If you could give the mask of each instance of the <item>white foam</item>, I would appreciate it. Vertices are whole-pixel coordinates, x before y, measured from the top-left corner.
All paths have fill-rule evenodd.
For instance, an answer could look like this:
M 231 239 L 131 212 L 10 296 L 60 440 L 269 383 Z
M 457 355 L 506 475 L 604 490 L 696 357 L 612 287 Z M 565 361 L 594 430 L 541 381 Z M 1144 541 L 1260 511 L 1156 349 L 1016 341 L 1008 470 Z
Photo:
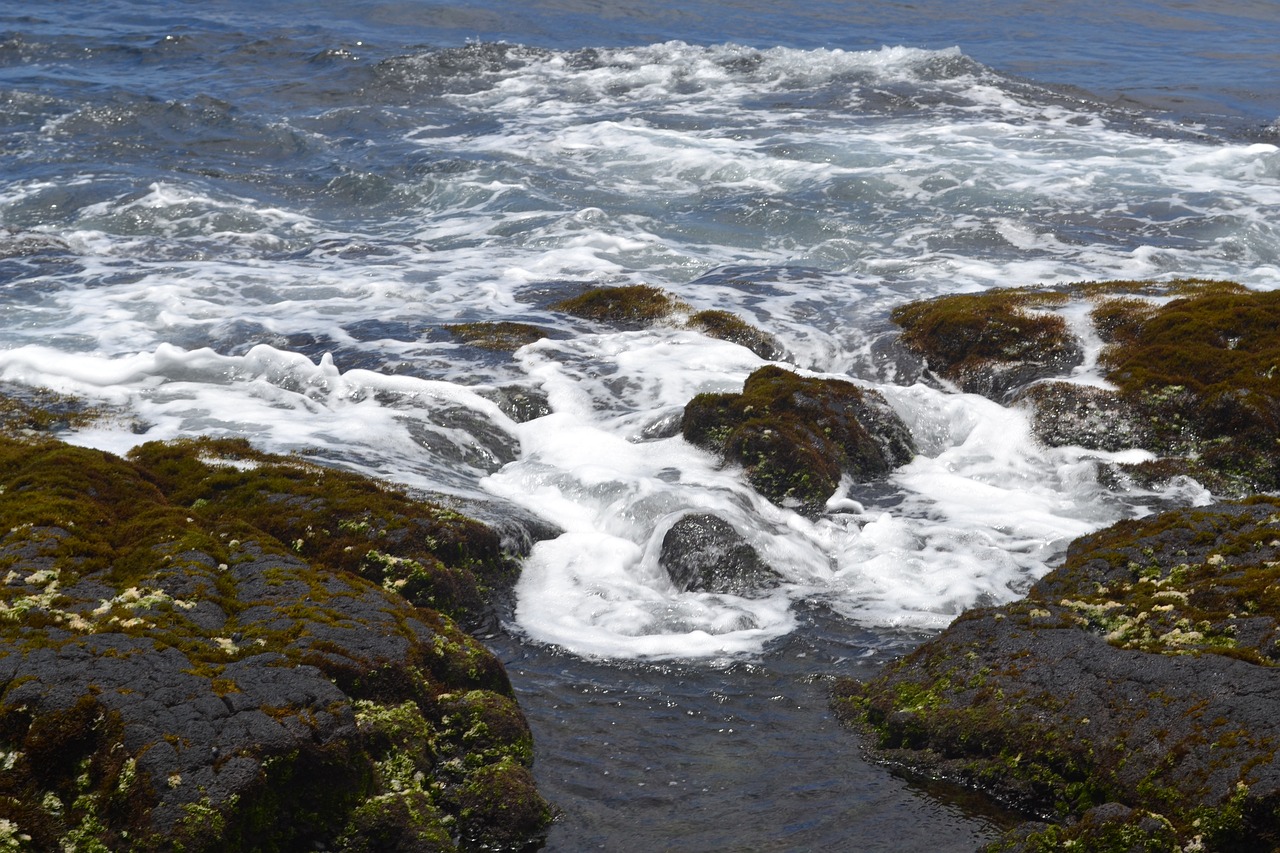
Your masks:
M 56 183 L 43 178 L 0 179 L 0 222 L 26 223 L 81 195 L 92 199 L 37 226 L 70 246 L 68 256 L 8 282 L 0 345 L 0 379 L 47 386 L 124 408 L 132 422 L 88 429 L 70 439 L 123 452 L 141 441 L 197 434 L 232 435 L 418 487 L 514 500 L 566 531 L 533 550 L 518 591 L 517 623 L 529 636 L 593 656 L 696 656 L 752 653 L 793 628 L 792 602 L 818 600 L 868 626 L 938 627 L 965 608 L 1018 596 L 1074 536 L 1134 512 L 1095 483 L 1095 462 L 1119 457 L 1037 446 L 1022 415 L 971 396 L 878 385 L 911 427 L 922 455 L 877 488 L 833 494 L 831 517 L 815 523 L 766 502 L 733 470 L 675 437 L 655 439 L 695 393 L 735 390 L 762 361 L 744 348 L 671 327 L 620 333 L 546 307 L 588 284 L 657 284 L 699 308 L 724 308 L 776 334 L 802 368 L 883 378 L 876 346 L 890 309 L 906 300 L 1000 286 L 1111 278 L 1231 277 L 1257 288 L 1280 288 L 1280 156 L 1276 146 L 1195 139 L 1173 127 L 1152 134 L 1003 81 L 956 50 L 792 50 L 668 43 L 579 54 L 515 49 L 458 91 L 395 107 L 395 138 L 370 138 L 363 154 L 370 171 L 397 181 L 385 210 L 326 213 L 311 188 L 261 199 L 195 172 L 148 176 L 135 188 L 105 163 Z M 781 574 L 782 586 L 751 598 L 676 591 L 657 561 L 663 535 L 688 512 L 711 512 L 728 522 Z M 465 345 L 440 327 L 468 320 L 516 320 L 541 325 L 548 336 L 508 357 Z M 545 393 L 555 414 L 517 425 L 480 393 L 506 383 Z M 1086 362 L 1073 380 L 1097 384 L 1097 339 L 1087 339 Z M 1188 481 L 1157 500 L 1204 501 L 1209 493 Z M 430 55 L 403 61 L 411 73 L 440 74 Z M 312 115 L 278 119 L 309 128 Z

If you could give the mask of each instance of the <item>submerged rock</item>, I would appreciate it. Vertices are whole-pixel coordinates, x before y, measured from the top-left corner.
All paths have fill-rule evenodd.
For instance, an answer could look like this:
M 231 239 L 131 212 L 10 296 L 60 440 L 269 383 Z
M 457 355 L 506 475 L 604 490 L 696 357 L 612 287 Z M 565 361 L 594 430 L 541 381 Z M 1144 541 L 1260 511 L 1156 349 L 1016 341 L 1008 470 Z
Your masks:
M 727 522 L 717 516 L 709 514 L 690 514 L 679 519 L 664 536 L 658 561 L 679 589 L 684 590 L 747 595 L 777 585 L 782 578 L 759 556 L 757 551 Z
M 325 849 L 342 851 L 512 849 L 541 834 L 551 815 L 531 782 L 531 738 L 499 660 L 444 615 L 406 601 L 435 602 L 472 619 L 487 587 L 508 583 L 514 572 L 491 532 L 445 508 L 412 500 L 362 478 L 256 452 L 242 442 L 197 441 L 142 445 L 129 460 L 51 440 L 0 438 L 0 653 L 0 816 L 13 837 L 28 836 L 31 849 L 231 851 Z
M 1057 825 L 1035 828 L 1001 849 L 1030 850 L 1057 849 L 1070 841 L 1079 849 L 1113 849 L 1092 845 L 1107 837 L 1129 839 L 1123 849 L 1270 850 L 1280 844 L 1280 648 L 1280 499 L 1255 499 L 1249 503 L 1180 510 L 1117 525 L 1073 543 L 1064 565 L 1039 581 L 1024 602 L 967 612 L 939 636 L 863 685 L 846 681 L 835 690 L 834 707 L 843 718 L 862 727 L 879 758 L 929 774 L 942 775 L 986 790 Z
M 597 288 L 553 304 L 552 309 L 625 330 L 637 330 L 664 324 L 696 330 L 707 336 L 744 346 L 764 360 L 779 360 L 785 357 L 785 350 L 775 338 L 727 311 L 717 310 L 694 311 L 693 307 L 663 290 L 647 285 Z
M 879 393 L 842 380 L 805 377 L 775 366 L 766 366 L 749 375 L 740 394 L 699 394 L 686 405 L 681 434 L 693 444 L 721 454 L 727 462 L 743 465 L 750 483 L 770 500 L 816 514 L 820 512 L 845 475 L 860 483 L 878 478 L 911 459 L 915 452 L 909 430 Z
M 491 350 L 503 352 L 512 352 L 526 345 L 551 336 L 549 330 L 530 324 L 507 321 L 498 322 L 481 322 L 447 325 L 443 327 L 465 344 Z

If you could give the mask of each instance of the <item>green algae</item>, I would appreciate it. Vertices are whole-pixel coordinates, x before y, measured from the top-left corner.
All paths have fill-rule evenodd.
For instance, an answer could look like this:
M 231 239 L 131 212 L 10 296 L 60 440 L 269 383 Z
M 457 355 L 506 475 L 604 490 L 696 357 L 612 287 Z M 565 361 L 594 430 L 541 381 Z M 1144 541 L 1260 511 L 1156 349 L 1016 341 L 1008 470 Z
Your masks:
M 179 772 L 157 779 L 139 771 L 138 753 L 124 748 L 118 717 L 94 698 L 94 685 L 68 710 L 8 698 L 39 682 L 30 673 L 9 679 L 0 698 L 0 836 L 35 849 L 171 849 L 221 851 L 296 849 L 304 837 L 329 838 L 343 850 L 382 850 L 389 837 L 420 850 L 468 848 L 458 829 L 463 789 L 484 788 L 482 772 L 493 765 L 526 767 L 532 758 L 531 740 L 500 662 L 446 614 L 411 607 L 376 590 L 396 587 L 391 566 L 413 566 L 414 597 L 441 600 L 458 618 L 472 619 L 485 591 L 510 580 L 514 565 L 490 530 L 446 507 L 417 500 L 363 478 L 257 452 L 241 441 L 206 441 L 142 445 L 128 460 L 26 434 L 0 442 L 0 599 L 0 659 L 68 653 L 122 659 L 165 651 L 178 652 L 209 697 L 242 694 L 229 666 L 265 654 L 280 655 L 280 665 L 312 664 L 326 674 L 349 697 L 324 709 L 282 705 L 261 709 L 282 724 L 321 733 L 321 719 L 355 714 L 357 736 L 264 759 L 257 780 L 230 797 L 188 799 L 172 829 L 157 832 L 149 821 L 157 803 L 190 789 Z M 350 656 L 333 631 L 360 631 L 358 612 L 377 603 L 380 635 L 403 637 L 405 657 L 374 668 Z M 526 799 L 486 813 L 495 819 L 518 814 L 532 836 L 542 830 L 526 819 L 548 809 L 533 787 L 513 786 L 505 793 Z M 485 827 L 471 814 L 467 832 L 478 837 L 516 837 L 512 827 Z M 164 741 L 182 749 L 185 739 L 174 734 Z M 238 572 L 265 564 L 253 578 Z
M 749 375 L 740 394 L 698 394 L 686 406 L 681 432 L 687 441 L 719 454 L 729 463 L 742 465 L 750 482 L 762 495 L 780 504 L 794 506 L 817 513 L 847 475 L 860 482 L 882 476 L 914 455 L 909 434 L 878 395 L 843 380 L 806 377 L 775 366 L 765 366 Z
M 1062 317 L 1044 310 L 1078 299 L 1091 303 L 1090 320 L 1105 345 L 1099 361 L 1115 390 L 1094 391 L 1088 400 L 1064 386 L 1042 385 L 1025 395 L 1037 409 L 1050 408 L 1036 428 L 1045 439 L 1115 449 L 1118 444 L 1141 446 L 1159 455 L 1158 460 L 1119 467 L 1119 473 L 1144 486 L 1182 476 L 1194 477 L 1218 493 L 1235 496 L 1280 488 L 1280 335 L 1280 292 L 1254 292 L 1235 282 L 1181 278 L 1167 283 L 1132 281 L 1087 282 L 1045 289 L 1012 288 L 949 296 L 902 306 L 892 316 L 903 328 L 902 344 L 926 357 L 932 370 L 970 391 L 1006 391 L 1005 385 L 990 379 L 1001 370 L 1010 371 L 1013 386 L 1064 373 L 1076 344 Z M 1062 428 L 1078 421 L 1078 430 Z
M 697 331 L 707 336 L 743 346 L 764 360 L 779 360 L 785 355 L 783 348 L 773 336 L 755 327 L 730 312 L 714 309 L 697 311 L 686 302 L 660 289 L 647 285 L 596 288 L 553 304 L 552 309 L 585 319 L 619 328 L 632 330 L 664 325 Z
M 514 352 L 522 347 L 551 336 L 547 330 L 535 325 L 508 321 L 480 322 L 447 325 L 443 327 L 465 344 L 491 350 L 503 352 Z

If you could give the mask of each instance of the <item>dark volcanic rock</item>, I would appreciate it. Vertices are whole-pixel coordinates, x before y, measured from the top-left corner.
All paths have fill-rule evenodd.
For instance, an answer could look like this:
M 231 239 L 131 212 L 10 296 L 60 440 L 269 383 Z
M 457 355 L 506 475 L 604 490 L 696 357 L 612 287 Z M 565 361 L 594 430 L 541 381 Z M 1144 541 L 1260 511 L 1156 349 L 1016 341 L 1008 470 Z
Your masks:
M 740 394 L 699 394 L 686 406 L 681 433 L 691 443 L 722 454 L 726 461 L 743 466 L 752 485 L 770 500 L 818 514 L 846 474 L 858 483 L 876 479 L 911 459 L 915 451 L 909 431 L 880 394 L 841 380 L 805 377 L 775 366 L 766 366 L 749 375 Z
M 690 514 L 674 523 L 663 539 L 659 561 L 677 587 L 683 590 L 701 591 L 747 595 L 755 591 L 777 585 L 781 578 L 764 562 L 756 551 L 731 525 L 715 515 L 705 514 Z
M 1064 565 L 1038 583 L 1024 602 L 966 613 L 941 635 L 866 684 L 842 683 L 834 699 L 838 713 L 864 727 L 881 757 L 906 766 L 959 779 L 1064 824 L 1044 829 L 1016 850 L 1056 849 L 1068 840 L 1091 844 L 1109 834 L 1148 844 L 1138 849 L 1178 849 L 1199 842 L 1205 851 L 1275 849 L 1280 840 L 1280 673 L 1276 665 L 1280 620 L 1280 500 L 1257 501 L 1178 511 L 1115 526 L 1075 542 Z M 1069 820 L 1108 803 L 1117 804 L 1076 825 Z
M 240 851 L 245 850 L 449 850 L 512 845 L 541 833 L 550 812 L 532 786 L 532 741 L 500 662 L 443 614 L 414 606 L 392 589 L 445 592 L 456 607 L 480 586 L 475 570 L 496 581 L 508 572 L 495 544 L 466 519 L 337 472 L 255 453 L 240 443 L 204 442 L 143 446 L 131 461 L 55 442 L 0 440 L 0 638 L 0 815 L 13 836 L 28 835 L 31 849 Z M 357 575 L 373 550 L 385 564 L 381 587 Z
M 1033 432 L 1039 440 L 1051 446 L 1075 445 L 1109 451 L 1148 447 L 1153 437 L 1138 409 L 1114 391 L 1066 382 L 1041 382 L 1028 387 L 1017 398 L 1031 405 Z

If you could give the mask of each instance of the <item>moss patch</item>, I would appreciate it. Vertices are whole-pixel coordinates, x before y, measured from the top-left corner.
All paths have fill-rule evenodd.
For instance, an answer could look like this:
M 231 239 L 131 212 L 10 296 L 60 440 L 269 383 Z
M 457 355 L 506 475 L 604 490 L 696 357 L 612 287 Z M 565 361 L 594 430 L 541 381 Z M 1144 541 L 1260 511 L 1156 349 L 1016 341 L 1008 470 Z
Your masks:
M 1146 842 L 1151 849 L 1268 850 L 1280 842 L 1280 722 L 1280 653 L 1280 499 L 1256 498 L 1249 501 L 1176 511 L 1117 525 L 1073 543 L 1064 564 L 1036 584 L 1026 600 L 998 608 L 969 611 L 939 636 L 865 683 L 842 682 L 833 695 L 833 706 L 842 718 L 860 727 L 885 760 L 966 782 L 1056 823 L 1028 830 L 998 849 L 1033 851 L 1077 847 L 1110 851 Z
M 786 353 L 774 337 L 730 313 L 722 310 L 695 311 L 689 304 L 662 290 L 648 285 L 632 285 L 619 287 L 598 288 L 553 304 L 551 309 L 614 327 L 631 330 L 647 328 L 662 324 L 694 330 L 711 337 L 744 346 L 763 359 L 778 360 Z
M 32 849 L 258 851 L 305 849 L 454 849 L 476 838 L 529 838 L 544 827 L 548 808 L 531 784 L 502 787 L 514 800 L 477 812 L 474 790 L 494 790 L 491 777 L 525 774 L 532 755 L 530 736 L 499 661 L 444 613 L 412 606 L 397 591 L 440 604 L 462 619 L 476 616 L 486 590 L 509 580 L 514 568 L 491 531 L 445 507 L 421 501 L 359 477 L 257 452 L 241 441 L 202 441 L 142 445 L 127 459 L 26 435 L 0 435 L 0 701 L 0 831 Z
M 818 513 L 845 475 L 862 482 L 883 476 L 915 454 L 908 431 L 880 395 L 842 380 L 807 377 L 770 365 L 750 374 L 740 394 L 699 394 L 686 407 L 681 431 L 688 442 L 721 454 L 727 462 L 743 466 L 752 485 L 770 500 Z

